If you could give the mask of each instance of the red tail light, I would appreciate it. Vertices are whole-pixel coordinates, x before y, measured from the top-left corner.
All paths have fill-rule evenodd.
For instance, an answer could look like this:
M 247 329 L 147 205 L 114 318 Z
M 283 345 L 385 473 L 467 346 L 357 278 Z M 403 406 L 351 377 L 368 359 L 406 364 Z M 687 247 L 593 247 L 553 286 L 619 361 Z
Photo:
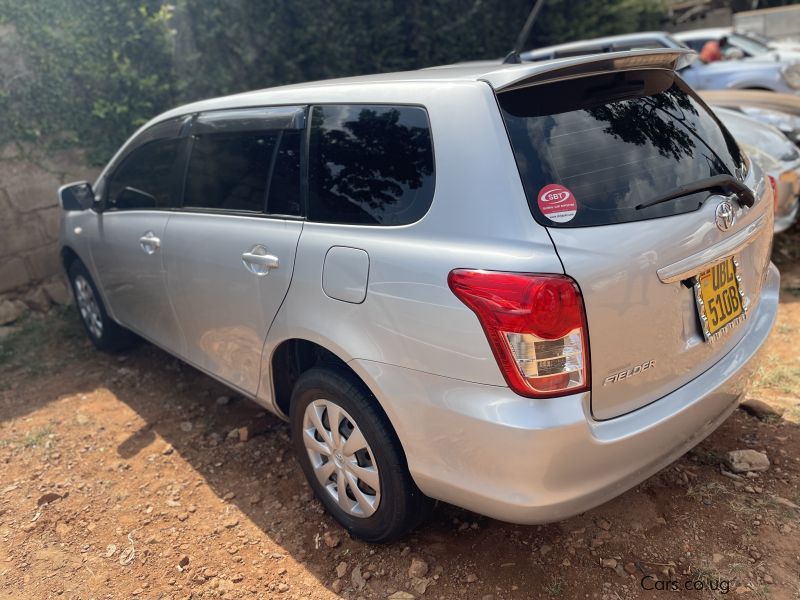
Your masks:
M 485 332 L 496 359 L 509 386 L 518 394 L 529 397 L 546 398 L 589 390 L 589 360 L 585 314 L 582 298 L 577 284 L 567 276 L 457 269 L 450 272 L 447 282 L 454 294 L 476 314 Z
M 768 177 L 771 187 L 773 195 L 773 207 L 774 211 L 777 211 L 778 201 L 778 190 L 777 183 L 774 177 L 768 174 Z

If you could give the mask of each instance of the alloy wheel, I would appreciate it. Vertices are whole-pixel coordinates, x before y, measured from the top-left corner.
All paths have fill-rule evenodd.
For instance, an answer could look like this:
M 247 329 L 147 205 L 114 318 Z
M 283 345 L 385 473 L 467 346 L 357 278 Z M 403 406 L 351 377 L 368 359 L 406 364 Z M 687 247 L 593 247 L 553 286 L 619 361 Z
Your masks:
M 102 337 L 103 329 L 103 322 L 98 303 L 92 288 L 88 281 L 81 275 L 77 275 L 74 279 L 77 303 L 82 319 L 93 336 L 98 339 Z

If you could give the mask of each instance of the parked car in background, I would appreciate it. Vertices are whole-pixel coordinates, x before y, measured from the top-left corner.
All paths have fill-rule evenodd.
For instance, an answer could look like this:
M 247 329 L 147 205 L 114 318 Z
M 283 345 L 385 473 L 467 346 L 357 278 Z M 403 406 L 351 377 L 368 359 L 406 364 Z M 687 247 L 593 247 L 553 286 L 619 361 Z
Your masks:
M 751 31 L 739 31 L 739 33 L 757 41 L 771 49 L 780 52 L 800 53 L 800 42 L 795 40 L 783 39 L 775 39 L 767 37 L 759 33 Z
M 689 61 L 681 68 L 680 74 L 695 90 L 718 89 L 759 89 L 794 94 L 800 92 L 800 64 L 788 64 L 774 60 L 746 59 L 739 60 L 722 60 L 706 64 L 699 60 Z M 686 49 L 686 45 L 668 33 L 654 31 L 592 39 L 536 49 L 521 53 L 522 61 L 536 61 L 614 51 L 647 48 L 661 48 Z
M 699 92 L 700 96 L 708 103 L 723 106 L 736 107 L 741 105 L 753 106 L 793 115 L 800 116 L 800 96 L 789 94 L 783 94 L 757 90 L 704 90 Z
M 523 61 L 534 61 L 549 60 L 569 57 L 628 50 L 665 48 L 682 49 L 690 48 L 677 40 L 668 33 L 660 31 L 643 32 L 603 37 L 564 43 L 535 49 L 522 52 L 520 56 Z
M 100 350 L 124 347 L 136 333 L 289 420 L 295 457 L 323 506 L 354 535 L 374 542 L 395 539 L 422 521 L 434 498 L 506 521 L 532 523 L 559 520 L 605 502 L 663 468 L 706 437 L 734 411 L 757 367 L 756 357 L 776 319 L 780 276 L 770 261 L 774 212 L 770 184 L 705 105 L 673 71 L 689 51 L 659 49 L 532 63 L 442 68 L 302 84 L 201 101 L 161 114 L 133 135 L 90 187 L 85 181 L 60 189 L 62 258 L 88 335 Z
M 785 135 L 796 144 L 800 145 L 800 97 L 792 95 L 754 90 L 704 90 L 699 95 L 710 105 L 716 107 L 724 107 L 738 110 L 756 119 L 777 127 Z
M 733 14 L 733 23 L 735 31 L 748 32 L 755 32 L 761 35 L 766 36 L 773 40 L 792 40 L 797 41 L 800 37 L 800 5 L 795 4 L 794 6 L 785 6 L 759 9 L 748 11 L 740 11 Z
M 725 126 L 733 135 L 752 160 L 756 161 L 768 176 L 773 187 L 775 208 L 774 232 L 779 233 L 790 228 L 796 220 L 798 211 L 798 194 L 800 194 L 800 152 L 795 144 L 786 138 L 781 131 L 770 125 L 733 110 L 719 107 L 713 110 Z
M 738 33 L 728 26 L 719 28 L 706 28 L 673 33 L 674 38 L 688 46 L 699 53 L 710 40 L 719 43 L 723 55 L 735 58 L 742 58 L 777 61 L 788 64 L 800 61 L 800 52 L 786 49 L 775 49 L 754 35 Z

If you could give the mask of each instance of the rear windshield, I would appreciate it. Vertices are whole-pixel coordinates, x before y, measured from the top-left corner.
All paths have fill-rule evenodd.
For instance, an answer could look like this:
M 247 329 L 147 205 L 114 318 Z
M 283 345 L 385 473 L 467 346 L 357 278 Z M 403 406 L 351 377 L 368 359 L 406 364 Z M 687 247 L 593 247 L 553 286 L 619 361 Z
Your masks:
M 717 175 L 735 175 L 742 165 L 742 157 L 734 140 L 683 82 L 673 72 L 653 70 L 615 73 L 528 87 L 499 94 L 499 101 L 531 210 L 538 223 L 554 227 L 575 227 L 614 224 L 674 215 L 697 210 L 710 192 L 701 192 L 644 208 L 645 204 L 684 185 Z

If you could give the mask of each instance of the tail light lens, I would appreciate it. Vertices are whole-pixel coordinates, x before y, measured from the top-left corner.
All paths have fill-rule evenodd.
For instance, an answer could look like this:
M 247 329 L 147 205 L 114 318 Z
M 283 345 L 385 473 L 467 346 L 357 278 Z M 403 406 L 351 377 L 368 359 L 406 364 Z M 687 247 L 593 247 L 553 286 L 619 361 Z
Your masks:
M 778 201 L 778 191 L 777 182 L 773 176 L 768 175 L 768 177 L 771 187 L 773 195 L 773 209 L 775 213 L 777 211 Z
M 447 282 L 454 294 L 477 315 L 508 385 L 518 394 L 529 397 L 544 398 L 589 390 L 589 359 L 585 312 L 580 291 L 575 281 L 566 276 L 456 269 L 450 272 Z

